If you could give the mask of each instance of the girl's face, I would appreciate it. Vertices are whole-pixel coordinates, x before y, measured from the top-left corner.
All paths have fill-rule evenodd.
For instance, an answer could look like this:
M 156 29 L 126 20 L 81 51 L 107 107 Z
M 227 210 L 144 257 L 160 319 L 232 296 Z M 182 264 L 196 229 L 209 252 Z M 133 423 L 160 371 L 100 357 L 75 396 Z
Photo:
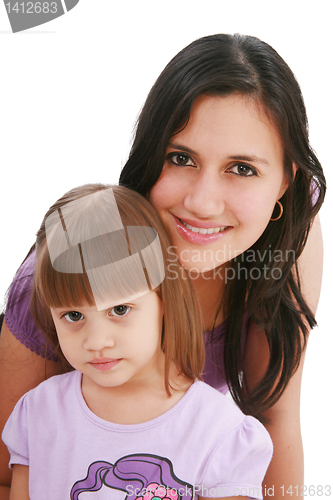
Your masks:
M 249 98 L 237 95 L 227 97 L 201 96 L 194 102 L 189 122 L 185 128 L 170 138 L 165 161 L 161 176 L 150 192 L 150 200 L 158 212 L 167 230 L 182 265 L 189 270 L 195 270 L 199 273 L 211 270 L 230 260 L 252 246 L 262 234 L 270 220 L 277 200 L 283 195 L 288 185 L 283 166 L 283 146 L 278 132 L 265 113 L 264 108 Z
M 90 379 L 93 383 L 103 387 L 116 387 L 124 384 L 139 383 L 151 378 L 154 373 L 163 373 L 163 354 L 161 348 L 161 337 L 163 313 L 163 308 L 161 300 L 155 292 L 150 292 L 140 297 L 105 310 L 98 311 L 96 307 L 58 308 L 51 308 L 51 312 L 57 332 L 60 346 L 65 357 L 72 366 Z

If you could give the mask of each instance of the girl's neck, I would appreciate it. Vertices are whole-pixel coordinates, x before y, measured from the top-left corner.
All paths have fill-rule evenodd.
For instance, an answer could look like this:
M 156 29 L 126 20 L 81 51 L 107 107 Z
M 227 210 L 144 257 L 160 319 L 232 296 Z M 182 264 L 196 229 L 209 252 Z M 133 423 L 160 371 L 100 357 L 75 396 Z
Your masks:
M 112 387 L 102 387 L 92 383 L 88 376 L 83 375 L 81 385 L 82 394 L 87 405 L 92 412 L 104 420 L 118 424 L 129 425 L 137 424 L 149 421 L 161 415 L 173 407 L 185 394 L 193 382 L 177 372 L 176 366 L 172 366 L 170 370 L 171 397 L 167 394 L 164 383 L 164 378 L 153 378 L 144 384 L 140 383 L 125 384 L 120 386 Z
M 224 281 L 221 276 L 224 276 L 223 267 L 219 274 L 217 269 L 199 276 L 197 279 L 193 279 L 192 282 L 196 290 L 201 309 L 203 320 L 204 331 L 212 329 L 213 325 L 215 327 L 220 325 L 224 320 L 222 311 L 219 311 L 219 307 L 221 303 L 225 285 Z

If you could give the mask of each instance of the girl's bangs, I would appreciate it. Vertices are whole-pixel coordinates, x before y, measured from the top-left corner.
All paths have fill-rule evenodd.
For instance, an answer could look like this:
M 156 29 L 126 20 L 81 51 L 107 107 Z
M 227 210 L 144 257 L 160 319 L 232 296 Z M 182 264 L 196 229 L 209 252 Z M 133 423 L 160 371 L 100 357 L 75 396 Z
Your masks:
M 132 227 L 127 227 L 129 246 L 126 242 L 125 231 L 123 239 L 114 237 L 110 238 L 108 234 L 89 240 L 82 245 L 81 263 L 82 272 L 78 272 L 77 254 L 71 250 L 61 253 L 61 267 L 56 259 L 52 264 L 46 240 L 37 251 L 38 255 L 36 273 L 37 293 L 41 302 L 50 307 L 96 306 L 99 311 L 134 299 L 158 288 L 164 277 L 164 258 L 157 232 L 150 227 Z M 59 267 L 67 271 L 61 273 Z M 70 272 L 71 268 L 77 272 Z
M 44 249 L 43 255 L 38 260 L 36 270 L 35 281 L 38 285 L 36 289 L 39 299 L 48 307 L 88 306 L 95 306 L 95 302 L 87 274 L 85 273 L 64 273 L 56 271 L 52 266 L 47 249 Z

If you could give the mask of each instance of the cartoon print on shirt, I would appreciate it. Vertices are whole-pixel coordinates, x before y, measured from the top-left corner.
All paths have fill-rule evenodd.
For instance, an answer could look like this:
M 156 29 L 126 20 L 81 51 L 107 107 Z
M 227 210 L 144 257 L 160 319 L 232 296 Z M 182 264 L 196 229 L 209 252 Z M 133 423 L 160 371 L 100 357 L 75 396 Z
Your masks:
M 113 464 L 103 461 L 98 461 L 91 464 L 88 469 L 87 476 L 82 480 L 77 481 L 72 488 L 70 496 L 71 500 L 78 500 L 80 493 L 87 492 L 99 491 L 103 486 L 124 492 L 125 496 L 125 500 L 192 500 L 193 496 L 193 488 L 190 484 L 180 480 L 174 473 L 172 463 L 168 459 L 156 455 L 144 454 L 132 454 L 119 459 Z

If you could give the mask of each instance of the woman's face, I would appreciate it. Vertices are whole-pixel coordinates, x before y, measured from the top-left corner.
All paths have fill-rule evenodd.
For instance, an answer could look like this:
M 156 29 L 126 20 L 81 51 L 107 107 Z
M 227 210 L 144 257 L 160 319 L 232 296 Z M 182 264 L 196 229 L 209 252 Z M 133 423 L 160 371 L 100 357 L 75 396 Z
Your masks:
M 209 96 L 201 96 L 194 102 L 189 122 L 185 128 L 170 138 L 163 169 L 160 177 L 150 192 L 150 200 L 160 215 L 181 263 L 187 269 L 201 273 L 211 270 L 230 260 L 252 246 L 262 234 L 270 220 L 277 200 L 283 195 L 288 185 L 283 166 L 283 147 L 279 134 L 261 106 L 249 98 L 237 95 L 227 97 Z

